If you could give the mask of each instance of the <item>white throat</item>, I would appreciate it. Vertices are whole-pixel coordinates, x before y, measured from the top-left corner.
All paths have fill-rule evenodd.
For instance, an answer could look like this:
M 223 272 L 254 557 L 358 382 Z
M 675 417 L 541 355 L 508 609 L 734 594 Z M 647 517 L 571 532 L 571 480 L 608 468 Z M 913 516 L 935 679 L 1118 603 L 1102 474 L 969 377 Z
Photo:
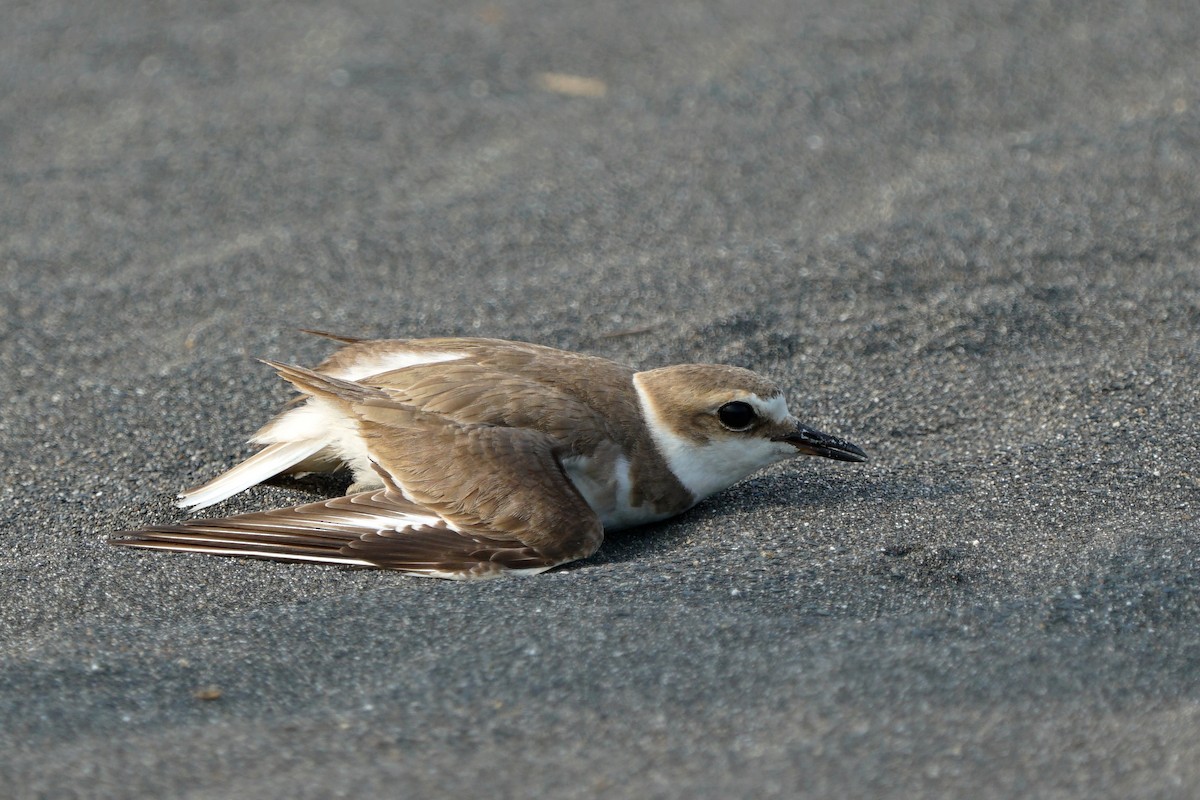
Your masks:
M 635 375 L 634 383 L 642 413 L 653 440 L 674 475 L 694 496 L 697 502 L 732 485 L 765 466 L 787 459 L 795 455 L 795 449 L 790 445 L 763 438 L 749 437 L 715 439 L 700 443 L 681 435 L 664 419 L 653 401 Z M 784 416 L 787 406 L 782 406 Z

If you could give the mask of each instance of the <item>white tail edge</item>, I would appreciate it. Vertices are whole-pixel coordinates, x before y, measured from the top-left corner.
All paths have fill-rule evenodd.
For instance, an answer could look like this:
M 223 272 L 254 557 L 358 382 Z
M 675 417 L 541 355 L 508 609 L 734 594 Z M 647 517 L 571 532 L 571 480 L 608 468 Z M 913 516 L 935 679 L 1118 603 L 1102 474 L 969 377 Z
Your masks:
M 303 441 L 281 442 L 272 444 L 209 482 L 185 491 L 178 496 L 178 507 L 198 510 L 208 507 L 272 477 L 300 463 L 314 455 L 326 446 L 327 442 L 320 439 L 308 439 Z

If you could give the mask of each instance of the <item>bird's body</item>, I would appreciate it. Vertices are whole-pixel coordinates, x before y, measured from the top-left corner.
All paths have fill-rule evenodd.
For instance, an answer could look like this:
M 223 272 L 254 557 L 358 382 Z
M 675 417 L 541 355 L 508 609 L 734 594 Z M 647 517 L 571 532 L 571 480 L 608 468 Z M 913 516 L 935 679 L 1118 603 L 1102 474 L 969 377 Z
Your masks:
M 604 532 L 669 518 L 769 464 L 803 453 L 854 461 L 866 460 L 858 447 L 801 425 L 788 411 L 779 388 L 751 371 L 729 366 L 685 365 L 640 372 L 608 360 L 530 344 L 488 339 L 358 340 L 332 336 L 346 345 L 314 370 L 271 364 L 303 394 L 300 403 L 285 410 L 251 439 L 264 449 L 214 480 L 181 494 L 181 505 L 198 510 L 275 476 L 350 467 L 355 481 L 348 496 L 292 508 L 130 532 L 111 541 L 129 546 L 381 567 L 437 577 L 468 578 L 541 571 L 592 554 Z

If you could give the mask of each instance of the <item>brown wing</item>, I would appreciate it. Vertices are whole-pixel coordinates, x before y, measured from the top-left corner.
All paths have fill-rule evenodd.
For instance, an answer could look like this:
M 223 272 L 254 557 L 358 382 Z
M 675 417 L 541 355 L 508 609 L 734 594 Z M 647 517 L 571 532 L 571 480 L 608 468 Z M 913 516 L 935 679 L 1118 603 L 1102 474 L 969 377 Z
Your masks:
M 357 418 L 386 489 L 293 508 L 213 520 L 197 520 L 122 534 L 111 541 L 118 545 L 378 567 L 441 577 L 464 578 L 490 577 L 508 571 L 537 572 L 592 554 L 603 539 L 600 521 L 568 479 L 555 452 L 555 439 L 539 431 L 458 423 L 400 404 L 381 391 L 297 368 L 275 365 L 285 377 L 309 391 L 342 400 Z
M 397 404 L 416 409 L 462 424 L 485 424 L 504 427 L 530 429 L 548 434 L 558 442 L 569 443 L 583 451 L 590 451 L 599 442 L 617 438 L 608 421 L 596 408 L 561 390 L 521 374 L 506 373 L 495 367 L 465 361 L 411 367 L 367 378 L 358 383 L 381 389 Z
M 295 507 L 212 520 L 191 520 L 178 525 L 160 526 L 118 534 L 109 540 L 112 545 L 297 562 L 313 562 L 390 569 L 431 576 L 464 579 L 499 575 L 508 570 L 539 572 L 554 566 L 544 556 L 516 541 L 458 530 L 423 509 L 400 498 L 388 490 L 378 490 Z
M 384 364 L 392 354 L 454 354 L 459 358 L 428 363 L 419 363 L 357 379 L 362 385 L 384 389 L 393 399 L 459 422 L 483 422 L 510 427 L 531 427 L 548 432 L 563 441 L 577 431 L 602 431 L 607 438 L 620 439 L 624 432 L 608 429 L 608 419 L 638 418 L 639 412 L 632 387 L 633 369 L 609 360 L 531 344 L 488 339 L 447 339 L 364 341 L 343 348 L 313 370 L 321 374 L 338 374 L 358 363 L 376 360 Z

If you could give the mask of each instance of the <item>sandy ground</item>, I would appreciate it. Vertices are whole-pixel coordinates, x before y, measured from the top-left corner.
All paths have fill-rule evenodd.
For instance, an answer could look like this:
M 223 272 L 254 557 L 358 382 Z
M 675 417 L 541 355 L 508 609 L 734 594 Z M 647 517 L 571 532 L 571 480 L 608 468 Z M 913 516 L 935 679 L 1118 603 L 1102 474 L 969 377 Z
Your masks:
M 0 526 L 0 796 L 57 797 L 1193 797 L 1200 789 L 1200 443 L 1200 6 L 1192 2 L 965 2 L 487 3 L 142 3 L 103 0 L 86 3 L 7 3 L 0 13 Z M 374 336 L 468 334 L 532 340 L 650 366 L 686 360 L 737 363 L 777 377 L 803 419 L 866 447 L 868 465 L 799 461 L 768 470 L 669 523 L 612 537 L 593 559 L 537 578 L 464 585 L 365 571 L 120 550 L 105 545 L 110 531 L 183 518 L 171 496 L 250 452 L 242 442 L 289 394 L 257 356 L 313 364 L 330 349 L 298 327 Z M 256 489 L 211 511 L 225 513 L 306 501 L 339 485 L 295 482 Z

